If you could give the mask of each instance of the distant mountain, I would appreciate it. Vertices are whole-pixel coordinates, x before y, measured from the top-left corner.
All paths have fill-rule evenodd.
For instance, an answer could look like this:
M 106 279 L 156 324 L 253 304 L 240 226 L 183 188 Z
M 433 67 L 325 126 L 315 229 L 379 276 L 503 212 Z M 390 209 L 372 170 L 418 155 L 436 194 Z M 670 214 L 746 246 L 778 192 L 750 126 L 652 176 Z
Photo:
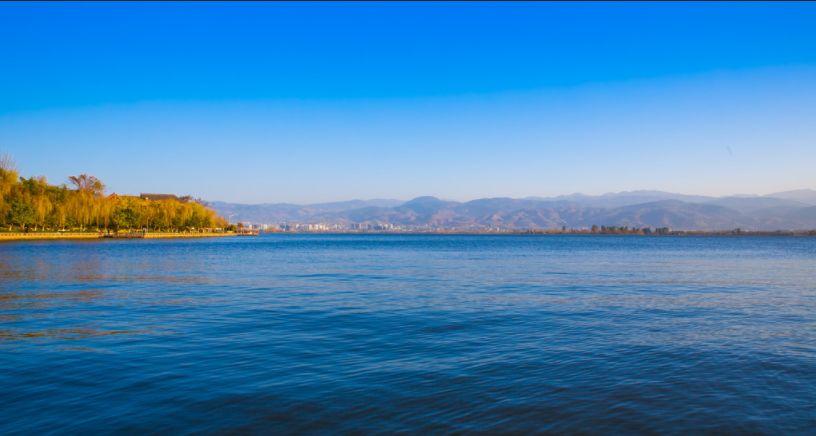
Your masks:
M 400 205 L 403 201 L 391 199 L 374 199 L 372 200 L 355 200 L 304 205 L 300 205 L 285 203 L 271 203 L 251 205 L 216 201 L 207 203 L 225 217 L 234 222 L 269 223 L 296 222 L 311 222 L 317 217 L 333 214 L 355 209 L 360 209 L 368 207 L 394 207 Z
M 404 201 L 392 199 L 373 199 L 371 200 L 355 200 L 336 202 L 314 204 L 306 206 L 311 209 L 329 212 L 330 211 L 336 212 L 367 207 L 393 207 L 398 206 L 404 203 Z
M 808 195 L 816 191 L 800 190 L 766 196 L 746 196 L 712 197 L 677 194 L 655 191 L 632 191 L 592 196 L 580 194 L 553 197 L 503 198 L 486 198 L 463 202 L 450 201 L 428 196 L 416 198 L 406 202 L 395 200 L 363 200 L 305 205 L 275 204 L 246 205 L 218 202 L 210 203 L 218 212 L 232 221 L 275 224 L 289 223 L 337 225 L 342 228 L 391 225 L 405 228 L 478 230 L 491 228 L 516 229 L 588 228 L 593 225 L 641 227 L 668 227 L 679 230 L 728 230 L 738 228 L 749 230 L 795 230 L 816 229 L 816 207 L 808 203 Z
M 795 190 L 775 193 L 767 196 L 769 197 L 790 200 L 799 202 L 811 205 L 816 205 L 816 190 L 808 189 L 801 189 L 799 190 Z
M 665 200 L 655 202 L 626 206 L 610 210 L 598 218 L 601 224 L 635 227 L 669 227 L 677 229 L 700 230 L 719 230 L 751 227 L 753 223 L 740 212 L 719 205 L 689 203 L 676 200 Z
M 816 223 L 816 206 L 810 206 L 812 207 L 803 208 L 791 211 L 786 214 L 786 223 L 792 223 L 788 226 L 802 229 L 812 229 L 814 228 L 813 224 Z
M 543 198 L 543 200 L 555 200 L 568 201 L 590 206 L 610 208 L 667 200 L 677 200 L 694 203 L 700 203 L 713 200 L 714 197 L 678 194 L 660 191 L 639 190 L 637 191 L 626 191 L 615 193 L 610 193 L 594 196 L 579 194 L 574 194 L 549 198 Z
M 728 197 L 719 198 L 708 201 L 705 204 L 721 206 L 733 209 L 743 213 L 750 213 L 760 211 L 764 209 L 794 209 L 808 206 L 808 204 L 797 201 L 787 199 L 770 197 L 758 197 L 732 196 Z

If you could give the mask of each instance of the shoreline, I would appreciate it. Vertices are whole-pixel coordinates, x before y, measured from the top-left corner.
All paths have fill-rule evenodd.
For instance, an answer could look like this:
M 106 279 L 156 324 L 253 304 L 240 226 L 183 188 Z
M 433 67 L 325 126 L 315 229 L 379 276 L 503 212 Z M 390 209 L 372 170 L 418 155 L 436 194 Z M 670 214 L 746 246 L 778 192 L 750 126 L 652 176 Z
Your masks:
M 106 234 L 93 232 L 34 232 L 30 233 L 22 232 L 0 232 L 0 242 L 7 241 L 26 241 L 49 240 L 90 240 L 113 239 L 158 239 L 191 238 L 225 237 L 237 235 L 233 232 L 223 232 L 217 233 L 213 232 L 199 233 L 150 232 L 145 233 L 143 237 L 133 238 L 121 237 L 117 238 L 106 237 Z
M 267 234 L 282 235 L 363 235 L 432 236 L 547 236 L 619 236 L 642 237 L 782 237 L 816 237 L 816 231 L 790 231 L 752 232 L 747 231 L 737 232 L 674 231 L 662 234 L 624 233 L 558 232 L 520 231 L 494 232 L 451 231 L 441 232 L 418 232 L 267 232 Z M 103 233 L 87 232 L 0 232 L 0 242 L 58 240 L 149 239 L 177 239 L 243 236 L 235 232 L 178 233 L 170 232 L 150 232 L 131 238 L 126 232 L 116 237 L 112 237 Z
M 626 233 L 583 232 L 579 231 L 571 232 L 551 231 L 506 231 L 502 232 L 456 231 L 421 231 L 389 232 L 367 231 L 346 232 L 342 231 L 310 232 L 266 232 L 266 234 L 287 235 L 407 235 L 430 236 L 436 235 L 467 236 L 622 236 L 645 237 L 664 237 L 668 236 L 695 237 L 720 236 L 725 237 L 752 237 L 767 236 L 790 237 L 816 237 L 816 230 L 808 231 L 743 231 L 739 232 L 725 231 L 673 231 L 666 233 L 653 233 L 649 234 L 632 232 Z

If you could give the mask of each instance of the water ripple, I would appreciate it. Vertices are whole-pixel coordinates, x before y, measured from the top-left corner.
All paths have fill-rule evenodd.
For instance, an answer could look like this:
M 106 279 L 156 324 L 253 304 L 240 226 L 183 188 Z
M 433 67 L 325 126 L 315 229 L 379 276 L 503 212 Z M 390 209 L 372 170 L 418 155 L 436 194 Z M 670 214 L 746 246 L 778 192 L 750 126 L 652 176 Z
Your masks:
M 479 236 L 276 235 L 253 238 L 3 244 L 0 251 L 0 433 L 64 432 L 293 433 L 492 432 L 509 433 L 812 433 L 816 420 L 816 238 L 676 238 Z

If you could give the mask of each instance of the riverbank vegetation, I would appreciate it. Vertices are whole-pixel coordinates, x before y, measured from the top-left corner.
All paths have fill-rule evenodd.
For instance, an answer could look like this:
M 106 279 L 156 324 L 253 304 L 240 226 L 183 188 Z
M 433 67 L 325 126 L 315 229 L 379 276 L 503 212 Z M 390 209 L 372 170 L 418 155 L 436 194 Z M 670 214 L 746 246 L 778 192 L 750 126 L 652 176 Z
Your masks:
M 20 177 L 11 159 L 6 156 L 0 158 L 0 228 L 6 231 L 118 231 L 135 229 L 154 231 L 193 231 L 205 229 L 225 229 L 229 224 L 205 204 L 196 200 L 171 198 L 155 200 L 126 195 L 106 194 L 104 183 L 95 177 L 85 174 L 68 177 L 69 184 L 53 185 L 48 183 L 44 177 Z

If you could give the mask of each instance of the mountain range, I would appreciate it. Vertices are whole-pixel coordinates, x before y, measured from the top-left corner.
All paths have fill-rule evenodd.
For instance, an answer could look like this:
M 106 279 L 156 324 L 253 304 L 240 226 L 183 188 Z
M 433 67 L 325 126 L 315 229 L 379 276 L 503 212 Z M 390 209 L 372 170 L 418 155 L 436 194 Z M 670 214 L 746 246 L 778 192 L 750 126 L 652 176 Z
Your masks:
M 389 199 L 360 200 L 302 205 L 283 203 L 258 204 L 252 205 L 221 202 L 209 203 L 217 212 L 231 221 L 259 224 L 281 224 L 285 223 L 322 224 L 339 227 L 386 225 L 407 228 L 479 230 L 500 228 L 514 230 L 568 228 L 587 228 L 592 226 L 667 227 L 677 230 L 728 230 L 739 228 L 746 230 L 805 230 L 816 229 L 816 190 L 804 189 L 761 196 L 755 195 L 716 197 L 678 194 L 659 191 L 630 191 L 597 195 L 572 194 L 554 197 L 500 198 L 485 198 L 464 202 L 450 201 L 428 196 L 405 201 Z

